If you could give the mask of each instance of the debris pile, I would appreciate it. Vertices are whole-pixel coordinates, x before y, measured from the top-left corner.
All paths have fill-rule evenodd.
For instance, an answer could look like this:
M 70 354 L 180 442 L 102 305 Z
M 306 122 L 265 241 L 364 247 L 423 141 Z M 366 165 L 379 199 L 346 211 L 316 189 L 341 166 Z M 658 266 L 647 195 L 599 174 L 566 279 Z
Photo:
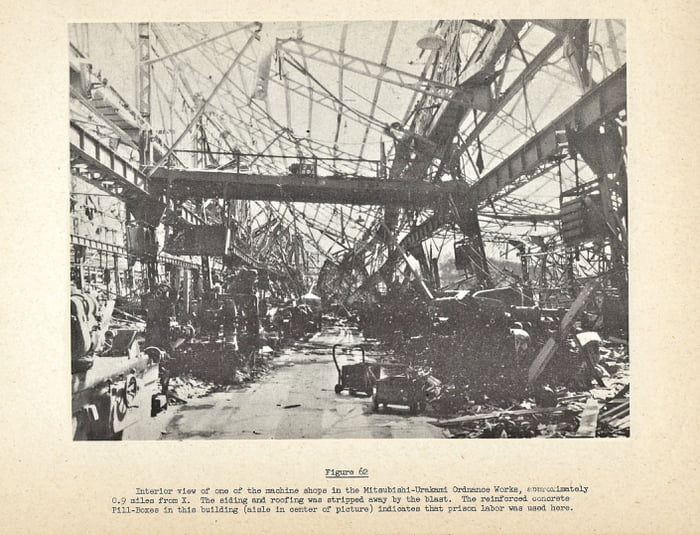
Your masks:
M 189 399 L 202 397 L 211 393 L 223 390 L 222 385 L 201 380 L 191 376 L 179 376 L 171 378 L 168 384 L 168 395 L 171 403 L 186 403 Z
M 534 307 L 507 306 L 498 300 L 463 295 L 435 300 L 429 307 L 417 294 L 409 292 L 390 295 L 381 304 L 363 309 L 362 324 L 366 333 L 379 339 L 396 359 L 412 365 L 433 381 L 428 398 L 429 410 L 443 420 L 436 422 L 450 437 L 532 437 L 619 436 L 629 432 L 629 399 L 625 403 L 605 401 L 629 384 L 629 357 L 624 340 L 602 340 L 597 332 L 584 331 L 586 325 L 567 310 L 548 310 L 546 314 Z M 530 380 L 532 365 L 549 343 L 551 355 L 539 369 L 535 381 Z M 609 412 L 614 406 L 619 412 Z M 566 323 L 566 332 L 560 327 Z
M 255 352 L 248 356 L 244 355 L 227 344 L 199 341 L 194 341 L 189 344 L 185 344 L 173 352 L 166 366 L 175 395 L 181 398 L 199 397 L 211 392 L 223 390 L 227 386 L 244 384 L 253 381 L 266 374 L 270 368 L 271 352 Z M 184 396 L 180 395 L 177 391 L 177 385 L 181 388 Z
M 614 396 L 606 401 L 600 412 L 598 420 L 597 434 L 602 437 L 625 436 L 629 436 L 630 432 L 630 401 L 628 396 L 629 392 L 629 384 L 628 384 Z
M 574 402 L 556 407 L 504 410 L 498 411 L 488 410 L 481 412 L 485 407 L 475 406 L 474 410 L 478 411 L 473 414 L 447 420 L 434 422 L 439 427 L 444 428 L 447 438 L 532 438 L 538 436 L 554 438 L 574 435 L 578 426 L 577 418 L 580 408 Z

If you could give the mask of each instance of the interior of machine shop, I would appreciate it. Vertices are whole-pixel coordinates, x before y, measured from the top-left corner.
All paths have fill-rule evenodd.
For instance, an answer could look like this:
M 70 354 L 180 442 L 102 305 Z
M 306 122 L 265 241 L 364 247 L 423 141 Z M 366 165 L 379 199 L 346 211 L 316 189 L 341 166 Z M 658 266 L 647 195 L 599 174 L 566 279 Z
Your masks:
M 573 19 L 491 20 L 138 23 L 70 24 L 70 270 L 72 423 L 74 440 L 264 439 L 307 438 L 594 438 L 630 436 L 625 23 L 620 20 Z

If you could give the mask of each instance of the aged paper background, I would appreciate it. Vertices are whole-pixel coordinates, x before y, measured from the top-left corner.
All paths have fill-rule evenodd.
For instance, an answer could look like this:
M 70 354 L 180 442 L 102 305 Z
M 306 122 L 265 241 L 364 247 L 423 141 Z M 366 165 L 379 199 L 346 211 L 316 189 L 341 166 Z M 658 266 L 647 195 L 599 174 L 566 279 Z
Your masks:
M 284 3 L 201 1 L 44 2 L 4 0 L 0 20 L 2 194 L 5 202 L 0 217 L 3 238 L 1 290 L 2 404 L 0 422 L 3 436 L 0 479 L 0 533 L 84 533 L 380 533 L 700 533 L 697 446 L 698 389 L 697 316 L 698 262 L 695 258 L 697 216 L 698 32 L 700 3 L 675 1 L 561 2 L 456 1 L 304 2 Z M 75 443 L 71 442 L 68 335 L 69 210 L 67 22 L 115 21 L 514 18 L 626 18 L 628 39 L 630 236 L 631 242 L 632 438 L 617 440 L 412 440 L 230 441 L 110 443 Z M 109 515 L 111 495 L 132 493 L 135 486 L 325 486 L 324 467 L 368 467 L 372 484 L 471 485 L 584 484 L 592 488 L 573 513 L 563 515 L 481 514 L 471 516 L 439 514 L 367 516 L 363 515 L 169 516 Z

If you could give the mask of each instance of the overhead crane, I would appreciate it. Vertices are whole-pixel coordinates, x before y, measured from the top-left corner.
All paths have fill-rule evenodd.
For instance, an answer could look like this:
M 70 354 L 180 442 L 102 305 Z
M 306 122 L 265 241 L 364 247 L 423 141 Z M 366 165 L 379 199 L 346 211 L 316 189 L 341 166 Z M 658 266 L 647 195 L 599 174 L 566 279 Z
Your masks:
M 159 168 L 150 177 L 151 186 L 175 198 L 223 198 L 229 200 L 260 200 L 284 202 L 326 203 L 363 205 L 394 205 L 412 208 L 423 208 L 434 207 L 447 202 L 449 196 L 459 196 L 467 192 L 468 184 L 454 181 L 436 184 L 419 181 L 407 182 L 396 180 L 382 180 L 374 178 L 354 177 L 274 175 L 249 174 L 214 170 Z

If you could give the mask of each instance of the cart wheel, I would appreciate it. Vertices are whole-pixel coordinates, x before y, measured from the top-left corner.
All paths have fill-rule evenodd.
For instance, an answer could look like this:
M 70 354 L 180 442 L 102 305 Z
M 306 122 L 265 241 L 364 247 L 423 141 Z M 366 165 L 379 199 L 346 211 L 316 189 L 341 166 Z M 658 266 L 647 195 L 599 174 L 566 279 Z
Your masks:
M 343 389 L 343 385 L 339 383 L 337 384 L 336 384 L 334 389 L 336 394 L 340 394 L 341 393 Z
M 378 412 L 379 408 L 379 402 L 376 396 L 377 395 L 373 396 L 373 408 L 375 412 Z

